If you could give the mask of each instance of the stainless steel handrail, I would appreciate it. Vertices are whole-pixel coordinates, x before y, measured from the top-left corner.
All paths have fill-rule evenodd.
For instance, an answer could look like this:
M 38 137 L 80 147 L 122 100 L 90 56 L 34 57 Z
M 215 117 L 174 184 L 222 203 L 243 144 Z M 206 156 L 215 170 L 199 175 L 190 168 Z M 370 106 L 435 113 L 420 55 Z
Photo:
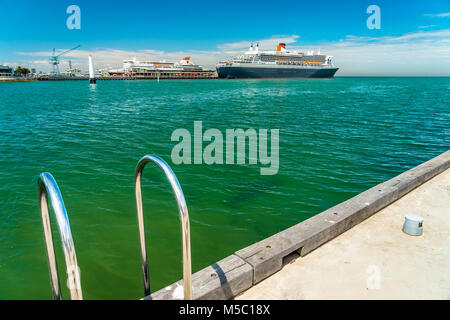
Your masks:
M 143 169 L 148 162 L 154 162 L 165 174 L 173 190 L 178 206 L 180 217 L 182 236 L 183 262 L 183 275 L 184 299 L 191 300 L 192 298 L 191 265 L 190 238 L 190 230 L 188 210 L 183 192 L 177 178 L 167 163 L 159 157 L 154 155 L 147 155 L 140 159 L 136 168 L 135 177 L 135 191 L 137 214 L 140 242 L 142 264 L 142 268 L 145 296 L 150 295 L 150 287 L 148 271 L 148 262 L 146 248 L 144 225 L 142 200 L 141 185 L 141 180 Z
M 40 208 L 47 254 L 53 297 L 56 300 L 61 300 L 62 298 L 58 271 L 55 254 L 50 220 L 47 199 L 48 194 L 55 216 L 62 244 L 65 260 L 68 278 L 68 285 L 72 300 L 82 300 L 82 291 L 80 281 L 80 276 L 73 239 L 69 221 L 60 190 L 55 180 L 51 174 L 46 172 L 39 175 L 38 186 L 38 192 Z

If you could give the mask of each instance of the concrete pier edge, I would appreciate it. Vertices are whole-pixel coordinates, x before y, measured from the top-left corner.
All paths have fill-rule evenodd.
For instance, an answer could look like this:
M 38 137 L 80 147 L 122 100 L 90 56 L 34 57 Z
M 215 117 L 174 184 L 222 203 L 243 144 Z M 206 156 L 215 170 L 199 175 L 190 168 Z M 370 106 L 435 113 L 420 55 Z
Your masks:
M 440 155 L 362 193 L 289 228 L 240 250 L 229 256 L 199 271 L 192 275 L 193 299 L 230 299 L 280 270 L 286 260 L 293 256 L 303 256 L 358 224 L 432 178 L 450 168 L 450 149 Z M 165 299 L 182 299 L 182 280 L 179 281 L 144 298 L 156 300 Z

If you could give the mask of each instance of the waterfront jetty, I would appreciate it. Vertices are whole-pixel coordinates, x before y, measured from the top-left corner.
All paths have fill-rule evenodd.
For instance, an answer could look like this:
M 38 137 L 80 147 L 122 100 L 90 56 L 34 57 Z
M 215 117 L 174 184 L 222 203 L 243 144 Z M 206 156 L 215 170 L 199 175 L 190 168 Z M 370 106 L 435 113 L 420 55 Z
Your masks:
M 37 79 L 29 78 L 22 78 L 19 77 L 15 78 L 9 78 L 11 79 L 0 78 L 0 82 L 26 82 L 37 81 Z
M 450 276 L 448 272 L 450 265 L 450 249 L 448 245 L 450 224 L 450 150 L 438 156 L 288 229 L 240 250 L 218 262 L 192 275 L 192 299 L 408 299 L 449 299 Z M 424 217 L 423 236 L 410 236 L 401 231 L 405 216 L 412 213 Z M 182 299 L 181 280 L 152 294 L 143 299 Z
M 285 265 L 283 269 L 243 293 L 237 299 L 413 299 L 450 299 L 450 244 L 449 240 L 450 226 L 450 168 L 445 171 L 353 228 L 349 230 L 303 257 L 296 259 Z M 407 213 L 415 213 L 424 218 L 423 228 L 425 233 L 421 236 L 411 236 L 400 230 Z
M 111 80 L 120 80 L 124 81 L 137 80 L 155 80 L 162 79 L 160 80 L 193 79 L 217 79 L 218 77 L 216 72 L 210 71 L 209 72 L 199 73 L 182 73 L 178 74 L 170 73 L 156 73 L 150 73 L 144 76 L 106 76 L 100 77 L 98 76 L 94 77 L 95 81 Z M 36 80 L 41 81 L 71 81 L 90 80 L 89 76 L 76 76 L 72 77 L 66 76 L 51 77 L 47 76 L 41 76 L 36 78 Z

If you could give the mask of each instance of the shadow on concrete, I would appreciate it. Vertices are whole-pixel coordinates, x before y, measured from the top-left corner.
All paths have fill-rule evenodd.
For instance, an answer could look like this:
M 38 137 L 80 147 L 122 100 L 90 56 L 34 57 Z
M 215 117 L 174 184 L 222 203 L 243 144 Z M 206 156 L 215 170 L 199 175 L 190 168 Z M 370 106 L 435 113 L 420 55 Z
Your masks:
M 224 271 L 222 269 L 217 263 L 215 263 L 210 266 L 216 271 L 216 272 L 219 278 L 221 286 L 221 288 L 223 291 L 224 295 L 226 298 L 227 299 L 231 299 L 229 298 L 233 297 L 232 291 Z

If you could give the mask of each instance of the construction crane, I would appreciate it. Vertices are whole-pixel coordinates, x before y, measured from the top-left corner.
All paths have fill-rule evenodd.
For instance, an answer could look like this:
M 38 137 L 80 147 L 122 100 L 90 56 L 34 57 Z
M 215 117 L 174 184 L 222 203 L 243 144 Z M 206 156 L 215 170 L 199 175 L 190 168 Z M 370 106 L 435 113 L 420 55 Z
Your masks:
M 53 50 L 53 55 L 50 57 L 49 62 L 52 65 L 53 69 L 52 73 L 54 74 L 58 74 L 60 73 L 59 69 L 59 65 L 60 61 L 59 62 L 59 57 L 72 51 L 82 46 L 80 45 L 77 46 L 69 50 L 63 52 L 56 55 L 55 52 L 55 47 Z

